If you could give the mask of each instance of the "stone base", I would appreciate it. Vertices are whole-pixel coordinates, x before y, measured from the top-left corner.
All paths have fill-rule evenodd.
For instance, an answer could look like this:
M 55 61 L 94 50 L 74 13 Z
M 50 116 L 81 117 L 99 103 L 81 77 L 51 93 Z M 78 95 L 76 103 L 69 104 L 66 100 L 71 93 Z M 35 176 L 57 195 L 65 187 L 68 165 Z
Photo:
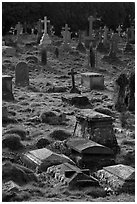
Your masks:
M 50 40 L 49 35 L 44 33 L 40 41 L 40 46 L 45 46 L 45 47 L 50 44 L 51 44 L 51 38 Z
M 82 73 L 81 76 L 81 84 L 82 84 L 91 90 L 94 89 L 104 89 L 104 76 L 102 74 L 96 73 L 88 72 L 86 73 Z
M 81 94 L 81 91 L 79 90 L 75 87 L 76 88 L 72 88 L 70 91 L 70 93 L 76 93 Z

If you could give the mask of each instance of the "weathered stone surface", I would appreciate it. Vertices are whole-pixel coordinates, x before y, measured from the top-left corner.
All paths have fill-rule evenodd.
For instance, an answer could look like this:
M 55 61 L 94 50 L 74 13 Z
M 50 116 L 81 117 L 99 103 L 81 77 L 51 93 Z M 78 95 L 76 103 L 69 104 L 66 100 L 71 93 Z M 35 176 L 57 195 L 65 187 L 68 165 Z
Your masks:
M 13 134 L 9 135 L 11 134 L 8 134 L 4 135 L 4 136 L 2 140 L 2 147 L 4 148 L 8 148 L 12 150 L 18 150 L 22 148 L 23 146 L 21 142 L 21 140 L 20 136 L 16 134 Z
M 16 85 L 24 86 L 29 85 L 29 70 L 27 64 L 24 62 L 20 62 L 16 65 L 15 72 L 15 81 Z
M 96 177 L 100 180 L 100 184 L 101 182 L 103 186 L 104 186 L 112 188 L 112 190 L 118 193 L 125 192 L 129 192 L 134 193 L 135 187 L 135 169 L 129 166 L 121 164 L 120 164 L 112 166 L 104 167 L 103 168 L 103 169 L 98 171 L 96 174 Z
M 74 186 L 80 187 L 81 186 L 85 187 L 86 186 L 99 186 L 98 180 L 93 177 L 89 176 L 89 170 L 87 169 L 82 169 L 82 170 L 77 167 L 72 165 L 68 163 L 64 163 L 59 165 L 50 167 L 47 169 L 47 173 L 52 176 L 60 183 L 65 184 L 63 185 L 68 185 L 69 187 L 73 187 L 74 189 Z
M 12 91 L 12 78 L 14 77 L 7 75 L 2 75 L 2 99 L 7 101 L 11 101 L 15 99 L 14 98 Z
M 72 105 L 79 106 L 85 106 L 83 107 L 87 106 L 91 106 L 91 105 L 88 98 L 85 96 L 81 96 L 78 94 L 69 94 L 62 96 L 62 101 L 65 102 L 66 102 Z
M 113 121 L 114 119 L 110 116 L 94 111 L 90 109 L 83 109 L 85 110 L 81 110 L 76 116 L 78 123 L 78 125 L 76 131 L 76 135 L 84 137 L 110 148 L 116 153 L 117 152 L 119 148 L 118 147 L 117 141 L 114 132 L 113 125 Z
M 48 149 L 44 148 L 40 149 L 34 150 L 24 153 L 26 154 L 23 154 L 21 159 L 25 165 L 34 170 L 38 169 L 38 171 L 46 171 L 48 167 L 55 165 L 56 165 L 67 162 L 73 164 L 75 163 L 68 157 L 62 154 L 58 154 L 53 152 Z
M 38 58 L 35 56 L 27 56 L 26 59 L 28 61 L 34 61 L 34 63 L 38 63 Z
M 56 125 L 60 124 L 64 122 L 66 118 L 66 115 L 64 113 L 58 114 L 56 112 L 52 111 L 43 111 L 40 116 L 41 117 L 39 117 L 41 122 L 50 124 L 55 125 Z
M 4 134 L 14 134 L 14 133 L 20 136 L 21 138 L 21 140 L 25 140 L 28 133 L 27 132 L 27 131 L 22 128 L 14 127 L 16 128 L 12 128 L 4 132 Z
M 104 79 L 103 75 L 98 73 L 86 72 L 87 73 L 82 73 L 81 76 L 81 84 L 82 84 L 86 87 L 92 90 L 93 89 L 104 89 Z

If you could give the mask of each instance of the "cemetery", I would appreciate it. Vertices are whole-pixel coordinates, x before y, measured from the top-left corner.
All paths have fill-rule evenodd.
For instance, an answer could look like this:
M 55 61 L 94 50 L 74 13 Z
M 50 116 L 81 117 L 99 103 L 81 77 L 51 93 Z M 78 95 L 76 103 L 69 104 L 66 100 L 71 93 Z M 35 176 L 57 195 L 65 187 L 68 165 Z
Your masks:
M 116 23 L 101 13 L 101 9 L 105 8 L 108 3 L 100 2 L 96 8 L 100 8 L 96 13 L 92 11 L 96 2 L 71 2 L 31 3 L 14 3 L 5 2 L 2 6 L 3 21 L 2 50 L 2 202 L 135 202 L 135 196 L 135 16 L 126 15 Z M 17 6 L 30 10 L 29 5 L 36 15 L 27 18 L 25 14 L 14 21 L 7 19 L 7 12 L 16 10 Z M 119 7 L 125 9 L 123 13 L 127 12 L 126 8 L 130 6 L 134 12 L 134 3 L 111 3 L 120 12 Z M 84 15 L 83 20 L 74 18 L 80 13 Z M 57 13 L 61 7 L 64 18 Z M 73 19 L 68 15 L 72 8 Z M 127 20 L 130 16 L 129 25 Z M 75 8 L 79 7 L 80 11 Z

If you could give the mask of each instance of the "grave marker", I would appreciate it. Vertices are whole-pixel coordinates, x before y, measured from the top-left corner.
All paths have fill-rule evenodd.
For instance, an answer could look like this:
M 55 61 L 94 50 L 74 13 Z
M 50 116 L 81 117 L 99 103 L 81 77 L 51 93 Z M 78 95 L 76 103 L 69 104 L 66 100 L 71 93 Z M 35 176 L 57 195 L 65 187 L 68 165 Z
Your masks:
M 62 44 L 64 49 L 70 49 L 70 44 L 69 44 L 71 40 L 71 32 L 69 30 L 71 29 L 68 27 L 68 23 L 67 25 L 66 23 L 64 28 L 61 28 L 65 30 L 62 30 L 61 35 L 62 33 L 63 39 L 63 44 Z
M 80 91 L 76 88 L 75 84 L 75 80 L 74 76 L 78 73 L 76 72 L 75 72 L 73 68 L 72 68 L 70 72 L 69 71 L 68 75 L 71 75 L 72 79 L 72 90 L 71 88 L 70 93 L 80 93 Z
M 29 85 L 29 70 L 28 65 L 24 62 L 20 62 L 16 65 L 15 72 L 15 83 L 18 87 L 18 85 L 21 86 L 25 86 Z
M 46 19 L 48 18 L 46 17 L 45 15 L 44 20 L 40 21 L 44 23 L 44 33 L 41 40 L 40 41 L 40 46 L 45 46 L 45 47 L 50 44 L 51 44 L 51 39 L 50 39 L 48 34 L 47 31 L 47 23 L 51 21 Z
M 120 35 L 121 37 L 121 32 L 122 30 L 120 24 L 117 29 L 119 37 Z
M 15 30 L 17 30 L 17 41 L 20 41 L 20 37 L 23 32 L 23 28 L 20 22 L 17 22 L 19 23 L 15 26 Z
M 14 100 L 14 97 L 12 91 L 12 78 L 14 77 L 7 75 L 2 75 L 2 100 L 10 101 Z
M 88 20 L 89 22 L 89 38 L 93 39 L 93 23 L 96 19 L 92 16 L 89 16 Z

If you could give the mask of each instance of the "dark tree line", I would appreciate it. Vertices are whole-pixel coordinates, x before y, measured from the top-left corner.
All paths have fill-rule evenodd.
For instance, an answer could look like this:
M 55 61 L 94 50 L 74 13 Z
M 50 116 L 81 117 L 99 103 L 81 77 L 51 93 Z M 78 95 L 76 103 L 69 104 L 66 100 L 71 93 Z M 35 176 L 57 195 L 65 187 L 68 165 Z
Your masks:
M 9 30 L 11 26 L 15 26 L 19 20 L 22 23 L 26 22 L 32 25 L 41 18 L 42 20 L 45 15 L 50 19 L 51 23 L 55 28 L 56 34 L 59 34 L 61 29 L 66 23 L 70 26 L 72 31 L 78 31 L 79 29 L 84 30 L 88 29 L 88 18 L 90 15 L 95 16 L 101 19 L 98 23 L 94 23 L 94 27 L 102 25 L 102 26 L 106 25 L 114 30 L 118 27 L 119 24 L 123 24 L 124 28 L 129 27 L 134 20 L 135 16 L 135 2 L 45 2 L 47 3 L 41 2 L 2 2 L 2 27 L 3 35 Z

